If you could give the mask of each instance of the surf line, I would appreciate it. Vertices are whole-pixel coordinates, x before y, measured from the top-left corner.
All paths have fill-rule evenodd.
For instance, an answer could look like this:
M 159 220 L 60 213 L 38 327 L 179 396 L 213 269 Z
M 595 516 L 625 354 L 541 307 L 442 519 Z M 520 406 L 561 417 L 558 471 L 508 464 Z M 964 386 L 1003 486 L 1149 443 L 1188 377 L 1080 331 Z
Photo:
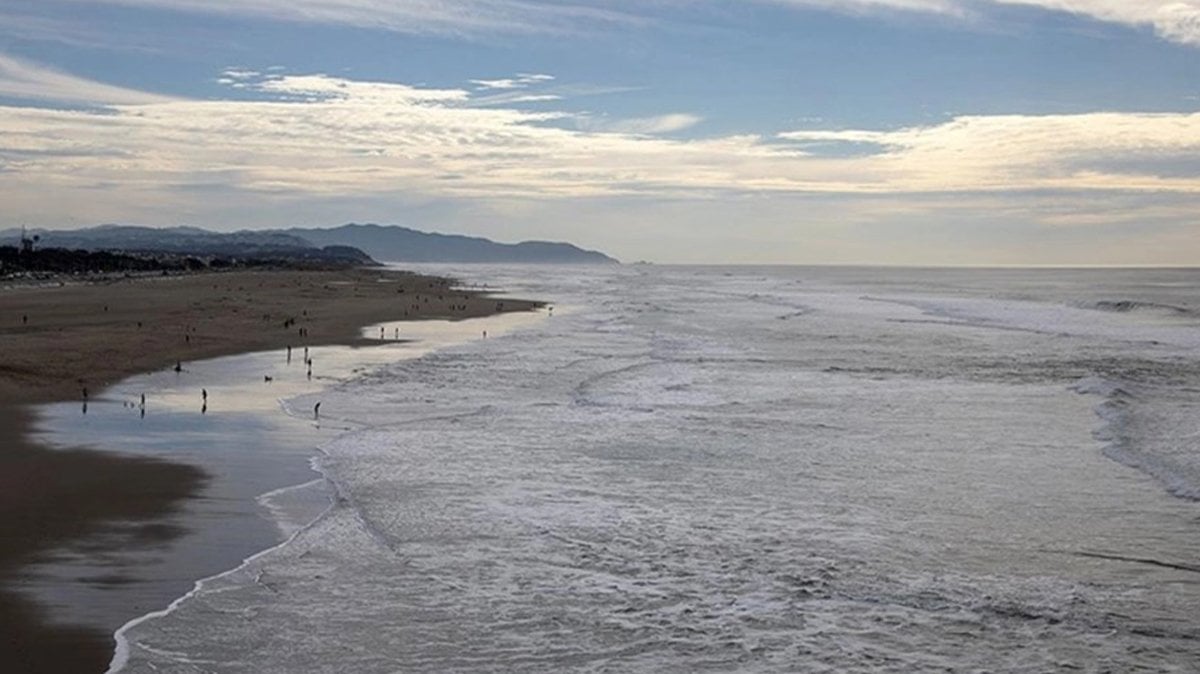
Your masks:
M 1064 551 L 1065 554 L 1070 554 L 1081 557 L 1120 561 L 1143 564 L 1196 573 L 1200 573 L 1200 566 L 1196 566 L 1150 558 L 1143 558 L 1103 553 L 1099 553 L 1083 551 Z

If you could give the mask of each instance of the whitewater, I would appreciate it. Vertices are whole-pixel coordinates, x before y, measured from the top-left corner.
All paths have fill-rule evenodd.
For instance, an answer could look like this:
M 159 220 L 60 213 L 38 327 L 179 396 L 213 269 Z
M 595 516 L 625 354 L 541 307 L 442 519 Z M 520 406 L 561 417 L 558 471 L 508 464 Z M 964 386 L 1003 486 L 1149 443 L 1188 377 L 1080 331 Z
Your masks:
M 346 429 L 325 441 L 298 489 L 324 488 L 331 496 L 322 513 L 297 520 L 276 509 L 288 539 L 120 630 L 113 672 L 657 671 L 1194 671 L 1200 660 L 1200 316 L 1196 270 L 1005 270 L 676 267 L 639 265 L 588 268 L 524 267 L 421 268 L 553 303 L 553 310 L 506 333 L 372 366 L 333 386 L 286 401 L 299 418 L 320 401 L 322 422 Z

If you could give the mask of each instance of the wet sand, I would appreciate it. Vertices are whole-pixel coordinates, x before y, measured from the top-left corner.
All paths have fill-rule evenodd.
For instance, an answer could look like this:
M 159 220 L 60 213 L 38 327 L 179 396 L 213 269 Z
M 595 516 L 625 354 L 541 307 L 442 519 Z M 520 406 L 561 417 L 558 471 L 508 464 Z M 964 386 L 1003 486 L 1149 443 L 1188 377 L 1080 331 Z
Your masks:
M 111 635 L 80 628 L 47 625 L 39 608 L 13 591 L 22 567 L 70 540 L 97 533 L 109 522 L 147 521 L 168 514 L 183 499 L 195 493 L 204 482 L 204 474 L 196 468 L 147 459 L 116 457 L 89 450 L 50 451 L 27 441 L 28 417 L 20 408 L 4 406 L 0 408 L 0 562 L 0 632 L 0 670 L 15 672 L 74 672 L 103 671 L 111 655 Z
M 535 307 L 537 303 L 494 299 L 470 292 L 451 291 L 446 280 L 377 270 L 236 272 L 0 291 L 0 634 L 0 670 L 29 672 L 104 671 L 112 652 L 112 631 L 49 624 L 38 607 L 17 593 L 23 567 L 51 558 L 56 548 L 84 538 L 95 539 L 114 527 L 124 531 L 113 542 L 175 536 L 169 517 L 204 487 L 209 476 L 193 466 L 85 449 L 50 450 L 29 440 L 30 418 L 27 405 L 58 400 L 83 400 L 127 376 L 218 356 L 293 346 L 299 359 L 303 346 L 378 344 L 362 336 L 361 326 L 384 321 L 433 318 L 464 318 Z

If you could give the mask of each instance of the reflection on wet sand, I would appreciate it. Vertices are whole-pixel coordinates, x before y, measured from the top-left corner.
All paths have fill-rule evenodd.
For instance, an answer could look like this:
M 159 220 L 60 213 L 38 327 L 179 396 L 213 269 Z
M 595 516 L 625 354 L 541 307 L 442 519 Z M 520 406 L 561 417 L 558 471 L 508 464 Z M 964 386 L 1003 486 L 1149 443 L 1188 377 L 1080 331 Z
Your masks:
M 42 405 L 32 439 L 57 448 L 85 445 L 105 450 L 93 454 L 111 461 L 139 461 L 150 467 L 160 457 L 187 471 L 186 476 L 163 476 L 162 483 L 192 496 L 158 517 L 86 532 L 25 569 L 22 592 L 46 608 L 48 621 L 108 630 L 165 605 L 190 589 L 194 581 L 237 566 L 243 559 L 280 541 L 300 521 L 308 521 L 322 512 L 331 498 L 326 484 L 314 480 L 308 463 L 318 445 L 346 428 L 344 424 L 328 424 L 318 401 L 307 421 L 307 411 L 287 415 L 286 399 L 317 392 L 326 386 L 396 360 L 418 357 L 437 348 L 464 341 L 486 326 L 496 335 L 541 319 L 541 314 L 529 313 L 466 320 L 405 323 L 405 341 L 389 340 L 372 347 L 304 347 L 304 362 L 291 359 L 289 349 L 182 363 L 180 368 L 132 377 L 90 398 L 89 414 L 82 417 L 72 403 Z M 288 490 L 302 484 L 277 505 L 258 498 L 267 492 Z M 398 329 L 392 323 L 363 329 L 369 334 Z

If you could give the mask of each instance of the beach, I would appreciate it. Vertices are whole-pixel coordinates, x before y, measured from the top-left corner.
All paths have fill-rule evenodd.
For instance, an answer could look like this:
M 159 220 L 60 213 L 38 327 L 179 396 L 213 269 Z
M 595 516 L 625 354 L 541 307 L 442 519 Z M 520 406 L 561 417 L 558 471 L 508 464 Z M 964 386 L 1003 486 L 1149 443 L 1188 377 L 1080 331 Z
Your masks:
M 1195 528 L 1200 469 L 1194 449 L 1200 315 L 1193 270 L 924 270 L 852 268 L 480 266 L 464 271 L 517 295 L 552 300 L 556 311 L 510 313 L 463 321 L 396 324 L 368 315 L 329 341 L 376 347 L 312 347 L 318 371 L 310 381 L 297 353 L 289 363 L 281 342 L 209 360 L 166 358 L 151 372 L 93 384 L 88 413 L 71 385 L 60 402 L 37 405 L 29 434 L 50 449 L 29 448 L 28 498 L 47 514 L 24 530 L 32 538 L 5 575 L 29 604 L 3 603 L 27 643 L 41 647 L 43 671 L 171 672 L 495 671 L 1187 671 L 1200 656 Z M 427 317 L 439 295 L 427 282 L 400 306 Z M 367 278 L 345 284 L 343 299 L 372 295 Z M 480 311 L 532 305 L 482 297 Z M 55 475 L 54 492 L 40 489 L 38 473 Z M 36 672 L 13 654 L 2 666 Z M 423 265 L 434 278 L 459 270 Z
M 442 318 L 459 319 L 533 308 L 537 303 L 491 298 L 479 292 L 454 289 L 448 279 L 383 270 L 361 269 L 336 271 L 254 271 L 124 279 L 6 288 L 0 294 L 0 506 L 0 629 L 5 635 L 0 654 L 0 668 L 9 671 L 102 671 L 111 657 L 113 624 L 108 631 L 47 625 L 38 607 L 14 592 L 22 568 L 49 555 L 56 547 L 104 529 L 113 522 L 150 521 L 176 509 L 206 485 L 206 473 L 191 465 L 80 448 L 47 450 L 29 438 L 31 405 L 56 401 L 76 401 L 81 407 L 123 378 L 221 356 L 293 347 L 298 362 L 304 347 L 380 344 L 381 340 L 363 336 L 363 326 L 388 321 Z M 170 528 L 145 526 L 140 536 L 171 536 Z

